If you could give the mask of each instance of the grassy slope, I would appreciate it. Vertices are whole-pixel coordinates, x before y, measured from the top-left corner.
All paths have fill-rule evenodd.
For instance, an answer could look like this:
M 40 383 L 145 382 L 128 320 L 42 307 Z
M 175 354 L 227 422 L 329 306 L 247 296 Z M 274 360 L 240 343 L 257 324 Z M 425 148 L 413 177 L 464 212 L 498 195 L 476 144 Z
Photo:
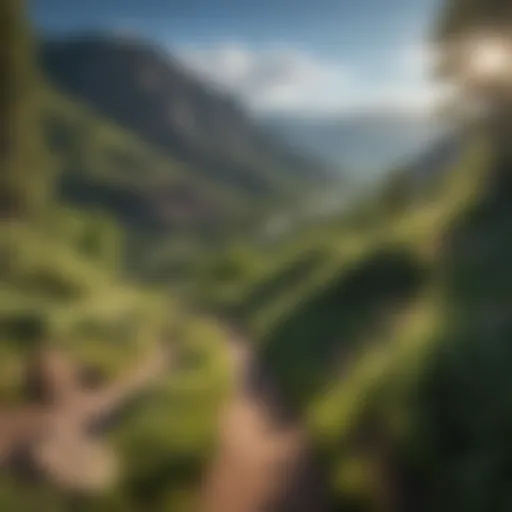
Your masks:
M 495 493 L 506 499 L 500 483 L 506 459 L 493 452 L 491 436 L 498 435 L 498 414 L 507 414 L 507 397 L 497 398 L 508 378 L 507 361 L 500 359 L 506 350 L 504 334 L 489 339 L 488 322 L 503 326 L 510 297 L 508 263 L 510 247 L 506 234 L 510 224 L 510 212 L 496 201 L 488 179 L 493 165 L 484 143 L 468 148 L 440 186 L 439 192 L 401 214 L 379 216 L 364 230 L 325 233 L 308 245 L 312 260 L 303 249 L 267 273 L 266 282 L 246 291 L 249 324 L 262 340 L 262 355 L 291 397 L 304 413 L 331 470 L 332 480 L 340 498 L 369 510 L 380 510 L 381 498 L 371 484 L 379 467 L 381 442 L 359 444 L 360 433 L 368 428 L 384 432 L 388 443 L 394 443 L 394 468 L 406 463 L 417 467 L 430 490 L 422 499 L 436 510 L 466 510 L 469 503 L 480 503 L 474 510 L 486 510 L 484 503 Z M 466 456 L 472 461 L 473 478 L 484 478 L 487 463 L 493 472 L 484 490 L 471 487 L 470 475 L 456 469 Z M 466 449 L 454 454 L 446 444 L 446 436 L 464 436 Z M 492 376 L 488 384 L 471 378 L 481 370 Z M 454 420 L 449 408 L 456 407 L 461 417 Z M 506 446 L 505 429 L 500 438 Z M 466 391 L 472 398 L 462 398 Z
M 224 337 L 218 328 L 199 316 L 186 314 L 180 301 L 126 278 L 123 265 L 126 249 L 123 231 L 111 217 L 116 207 L 81 208 L 61 203 L 58 192 L 37 222 L 3 224 L 0 236 L 0 398 L 3 403 L 17 404 L 25 400 L 23 380 L 23 363 L 32 346 L 31 326 L 35 318 L 42 321 L 48 341 L 67 347 L 81 362 L 93 364 L 107 381 L 130 367 L 165 331 L 179 329 L 178 342 L 183 352 L 185 365 L 143 404 L 138 404 L 111 436 L 123 455 L 124 478 L 121 487 L 101 498 L 84 504 L 85 510 L 146 510 L 150 493 L 153 510 L 191 510 L 201 467 L 213 447 L 217 410 L 230 384 L 226 368 Z M 52 155 L 55 177 L 79 175 L 101 187 L 113 187 L 131 199 L 130 192 L 190 179 L 190 171 L 123 130 L 103 120 L 79 105 L 51 91 L 46 91 L 46 108 L 54 133 Z M 7 510 L 69 510 L 63 497 L 46 488 L 22 489 L 2 478 L 0 484 L 0 508 Z M 200 198 L 222 206 L 224 218 L 242 218 L 247 205 L 237 192 L 206 180 L 194 179 L 193 186 Z
M 170 377 L 160 390 L 129 414 L 125 422 L 113 432 L 113 439 L 123 456 L 124 486 L 98 501 L 90 504 L 90 509 L 111 509 L 117 503 L 121 510 L 145 510 L 149 485 L 155 510 L 188 510 L 201 466 L 213 446 L 217 410 L 229 385 L 222 334 L 204 319 L 184 314 L 178 303 L 153 291 L 131 285 L 112 271 L 109 264 L 82 254 L 75 249 L 67 236 L 56 235 L 54 222 L 49 230 L 43 223 L 39 226 L 13 225 L 3 229 L 0 241 L 1 269 L 0 274 L 0 351 L 0 392 L 3 402 L 16 403 L 23 399 L 22 375 L 21 370 L 26 351 L 31 345 L 25 329 L 34 315 L 42 319 L 49 339 L 68 348 L 80 361 L 95 365 L 108 380 L 131 365 L 167 330 L 178 330 L 180 339 L 174 340 L 183 349 L 185 368 Z M 43 488 L 32 493 L 16 491 L 4 481 L 0 486 L 0 508 L 7 510 L 31 510 L 35 503 L 52 511 L 63 505 L 60 497 Z
M 192 191 L 194 201 L 208 208 L 208 214 L 198 210 L 196 225 L 226 230 L 239 229 L 256 217 L 255 212 L 263 213 L 276 207 L 278 200 L 290 199 L 292 193 L 276 186 L 276 197 L 259 199 L 248 196 L 243 191 L 215 177 L 196 170 L 176 160 L 172 156 L 160 151 L 118 126 L 98 116 L 92 111 L 59 93 L 47 91 L 47 133 L 57 163 L 67 180 L 78 179 L 82 190 L 89 186 L 97 187 L 96 196 L 110 197 L 101 191 L 110 191 L 111 200 L 106 199 L 106 207 L 122 219 L 135 224 L 137 219 L 127 218 L 123 202 L 133 207 L 140 195 L 149 201 L 149 227 L 155 227 L 157 212 L 151 209 L 151 203 L 155 203 L 162 193 L 177 194 L 180 186 Z M 183 228 L 179 221 L 174 222 L 170 219 L 167 228 L 171 231 Z
M 287 211 L 290 215 L 301 206 L 296 203 L 296 198 L 304 196 L 299 177 L 288 176 L 286 183 L 276 177 L 272 187 L 272 193 L 262 197 L 251 194 L 220 176 L 188 166 L 115 124 L 97 115 L 94 110 L 51 89 L 46 93 L 46 132 L 54 160 L 60 176 L 60 193 L 67 203 L 93 213 L 108 214 L 128 228 L 130 247 L 129 251 L 130 263 L 148 279 L 171 282 L 177 286 L 195 277 L 204 263 L 215 258 L 219 247 L 232 246 L 237 239 L 249 240 L 258 234 L 271 216 Z M 183 217 L 174 209 L 166 213 L 168 203 L 172 205 L 184 195 L 190 197 L 192 215 Z M 273 175 L 280 173 L 269 170 Z

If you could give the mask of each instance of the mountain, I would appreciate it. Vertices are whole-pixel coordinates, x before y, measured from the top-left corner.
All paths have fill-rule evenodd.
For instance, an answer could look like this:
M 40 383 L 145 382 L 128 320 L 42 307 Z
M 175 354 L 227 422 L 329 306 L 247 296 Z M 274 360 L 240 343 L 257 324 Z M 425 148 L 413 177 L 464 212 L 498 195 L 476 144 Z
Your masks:
M 205 176 L 195 176 L 193 170 L 170 155 L 147 143 L 128 131 L 100 116 L 94 111 L 54 90 L 46 90 L 44 97 L 44 132 L 47 146 L 58 165 L 58 191 L 60 196 L 76 205 L 105 209 L 115 214 L 117 220 L 135 229 L 154 230 L 168 233 L 182 228 L 206 227 L 221 223 L 227 225 L 233 216 L 239 220 L 243 219 L 247 207 L 240 194 L 221 183 L 217 183 Z
M 320 155 L 327 160 L 342 166 L 345 171 L 357 178 L 371 178 L 390 168 L 400 165 L 413 158 L 443 134 L 441 123 L 419 116 L 396 113 L 366 113 L 349 115 L 342 117 L 305 118 L 283 117 L 266 119 L 266 124 L 277 134 L 286 138 L 295 146 L 316 155 Z
M 48 41 L 41 45 L 41 60 L 44 70 L 51 81 L 59 90 L 90 105 L 98 114 L 119 124 L 159 150 L 186 165 L 198 176 L 207 177 L 230 188 L 243 196 L 255 198 L 272 198 L 281 200 L 295 196 L 298 187 L 307 187 L 313 183 L 332 179 L 328 169 L 316 159 L 301 155 L 257 125 L 232 98 L 212 89 L 185 69 L 167 53 L 139 40 L 102 34 L 80 35 L 71 39 Z

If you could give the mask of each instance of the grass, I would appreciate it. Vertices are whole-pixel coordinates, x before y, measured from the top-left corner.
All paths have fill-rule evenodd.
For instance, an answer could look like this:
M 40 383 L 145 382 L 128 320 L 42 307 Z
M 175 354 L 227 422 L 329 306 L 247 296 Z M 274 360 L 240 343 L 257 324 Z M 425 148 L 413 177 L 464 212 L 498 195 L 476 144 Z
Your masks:
M 184 365 L 171 374 L 155 393 L 149 395 L 143 403 L 134 404 L 133 409 L 112 434 L 112 441 L 123 456 L 123 485 L 99 499 L 83 504 L 86 510 L 115 510 L 118 502 L 120 510 L 144 510 L 145 493 L 154 482 L 160 482 L 151 492 L 155 501 L 153 510 L 186 510 L 185 503 L 193 500 L 200 472 L 213 448 L 217 414 L 230 387 L 224 334 L 207 320 L 184 312 L 181 304 L 169 296 L 132 282 L 74 249 L 62 234 L 46 232 L 40 224 L 37 229 L 30 225 L 3 226 L 0 242 L 0 254 L 3 264 L 0 285 L 0 393 L 3 402 L 14 406 L 24 401 L 23 368 L 26 355 L 31 349 L 36 334 L 30 326 L 34 320 L 43 325 L 43 336 L 47 341 L 65 347 L 80 363 L 93 365 L 109 381 L 133 365 L 166 333 L 174 332 L 176 337 L 166 341 L 177 345 Z M 14 491 L 12 486 L 3 478 L 0 482 L 0 508 L 27 510 L 40 499 L 41 510 L 68 510 L 65 497 L 42 489 L 30 495 Z M 181 502 L 184 508 L 174 508 Z
M 261 342 L 261 355 L 289 395 L 302 411 L 314 440 L 331 472 L 333 488 L 343 503 L 358 501 L 363 510 L 380 510 L 372 497 L 371 478 L 379 458 L 370 446 L 364 451 L 357 440 L 362 430 L 370 424 L 398 446 L 396 455 L 420 465 L 429 460 L 437 467 L 442 467 L 443 448 L 425 432 L 426 425 L 438 425 L 432 405 L 436 401 L 416 394 L 433 379 L 433 361 L 440 359 L 446 347 L 453 346 L 458 358 L 463 362 L 465 348 L 454 341 L 471 338 L 465 323 L 479 326 L 476 313 L 483 300 L 492 311 L 498 311 L 507 303 L 509 295 L 506 275 L 506 235 L 510 222 L 505 213 L 483 214 L 488 187 L 487 174 L 492 163 L 487 147 L 483 144 L 471 144 L 454 168 L 447 172 L 437 194 L 408 207 L 402 214 L 376 216 L 364 231 L 344 226 L 342 230 L 330 229 L 294 248 L 283 258 L 274 260 L 260 280 L 253 278 L 243 295 L 253 308 L 248 308 L 248 324 Z M 459 240 L 464 232 L 468 233 L 467 249 L 456 252 L 450 247 L 464 247 Z M 474 412 L 468 404 L 465 425 L 472 425 Z M 446 374 L 446 390 L 456 381 L 456 375 Z M 444 504 L 446 496 L 432 496 L 432 503 Z M 316 254 L 313 264 L 306 264 L 308 254 Z M 440 479 L 431 474 L 426 480 L 430 484 Z M 427 459 L 428 445 L 437 455 Z M 489 361 L 489 368 L 500 366 L 495 362 Z M 461 492 L 464 484 L 452 484 Z M 475 381 L 476 389 L 483 389 L 479 381 Z M 402 279 L 405 288 L 396 287 Z

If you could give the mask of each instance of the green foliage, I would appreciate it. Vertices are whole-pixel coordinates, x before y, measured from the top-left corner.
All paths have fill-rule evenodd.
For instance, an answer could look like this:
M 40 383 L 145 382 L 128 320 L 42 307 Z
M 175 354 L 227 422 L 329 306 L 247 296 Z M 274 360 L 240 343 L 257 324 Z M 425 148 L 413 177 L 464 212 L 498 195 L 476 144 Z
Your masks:
M 0 6 L 0 23 L 4 40 L 0 54 L 2 77 L 6 77 L 2 96 L 8 116 L 6 158 L 1 162 L 0 291 L 0 400 L 3 406 L 16 407 L 27 399 L 24 378 L 26 359 L 40 342 L 62 346 L 83 365 L 94 368 L 105 382 L 115 379 L 172 330 L 180 329 L 180 339 L 170 341 L 182 355 L 182 366 L 167 377 L 158 390 L 133 405 L 110 439 L 122 456 L 122 480 L 120 486 L 99 497 L 70 496 L 47 486 L 19 482 L 2 473 L 0 480 L 0 510 L 65 512 L 73 510 L 135 512 L 147 510 L 151 501 L 151 510 L 184 512 L 191 509 L 201 473 L 213 447 L 217 413 L 231 384 L 226 366 L 225 335 L 203 318 L 188 314 L 170 297 L 128 280 L 125 262 L 128 258 L 121 216 L 115 222 L 108 213 L 120 214 L 110 203 L 71 205 L 63 201 L 65 180 L 80 178 L 102 190 L 109 187 L 120 192 L 121 199 L 132 198 L 143 180 L 152 191 L 184 179 L 186 172 L 171 160 L 44 88 L 37 76 L 21 2 L 9 0 Z M 55 169 L 46 168 L 45 145 L 54 158 Z M 44 104 L 45 124 L 39 123 L 39 99 Z M 215 197 L 216 191 L 203 182 L 201 192 Z
M 3 222 L 0 237 L 0 400 L 14 405 L 24 400 L 23 363 L 36 342 L 44 340 L 63 345 L 82 362 L 94 366 L 107 382 L 122 372 L 169 329 L 179 327 L 182 367 L 130 409 L 110 439 L 122 457 L 123 477 L 119 487 L 101 497 L 67 497 L 46 486 L 27 487 L 3 477 L 0 482 L 0 509 L 10 510 L 138 512 L 144 510 L 185 512 L 194 510 L 201 473 L 214 449 L 216 416 L 230 385 L 223 334 L 199 315 L 184 314 L 183 299 L 237 316 L 260 342 L 262 364 L 273 372 L 290 401 L 302 414 L 331 477 L 340 505 L 363 511 L 382 510 L 381 496 L 373 484 L 385 466 L 389 486 L 412 511 L 419 502 L 431 510 L 508 510 L 511 424 L 510 320 L 512 244 L 509 239 L 512 212 L 502 172 L 497 174 L 485 148 L 471 140 L 458 162 L 435 186 L 412 195 L 407 171 L 398 172 L 381 191 L 335 222 L 302 230 L 299 239 L 269 247 L 243 241 L 226 247 L 221 241 L 260 221 L 251 210 L 266 205 L 182 164 L 54 92 L 44 91 L 46 141 L 56 161 L 57 183 L 44 168 L 44 153 L 37 150 L 42 136 L 27 77 L 35 73 L 18 3 L 2 3 L 8 22 L 7 41 L 0 53 L 8 81 L 5 98 L 13 124 L 12 154 L 2 175 L 2 197 L 13 197 L 9 209 L 35 212 L 45 202 L 44 212 L 26 222 Z M 192 224 L 161 206 L 192 187 L 191 200 L 199 196 L 202 212 Z M 166 296 L 125 277 L 135 267 L 139 277 L 174 284 Z M 453 1 L 452 17 L 471 23 L 476 4 Z M 57 192 L 50 202 L 45 189 Z
M 443 15 L 441 18 L 438 33 L 443 38 L 449 38 L 455 35 L 469 33 L 476 31 L 479 32 L 500 29 L 505 29 L 509 28 L 512 21 L 512 15 L 510 10 L 510 6 L 506 1 L 500 0 L 489 0 L 485 1 L 477 0 L 448 0 L 445 4 Z
M 247 324 L 262 341 L 261 353 L 265 366 L 271 369 L 289 398 L 302 413 L 330 471 L 333 487 L 343 505 L 359 510 L 381 510 L 381 497 L 371 482 L 384 463 L 389 474 L 407 474 L 407 483 L 387 482 L 404 501 L 412 496 L 432 505 L 429 510 L 465 510 L 469 502 L 463 497 L 465 486 L 473 486 L 475 511 L 496 490 L 491 486 L 478 497 L 476 481 L 484 482 L 490 462 L 478 473 L 472 473 L 473 485 L 461 470 L 466 452 L 454 459 L 447 451 L 449 442 L 439 436 L 463 436 L 462 429 L 475 426 L 471 404 L 481 408 L 482 423 L 499 427 L 497 416 L 505 413 L 508 402 L 504 399 L 490 417 L 484 405 L 504 382 L 507 364 L 504 352 L 496 350 L 496 368 L 490 356 L 487 372 L 500 369 L 487 392 L 479 379 L 471 381 L 476 394 L 483 392 L 480 402 L 474 398 L 464 401 L 468 408 L 454 416 L 452 411 L 460 409 L 467 381 L 457 382 L 457 371 L 451 369 L 441 376 L 438 365 L 462 364 L 474 346 L 483 352 L 471 360 L 482 362 L 490 349 L 485 318 L 489 313 L 497 322 L 508 300 L 509 283 L 506 261 L 510 259 L 505 236 L 511 220 L 505 203 L 497 200 L 489 179 L 493 164 L 485 144 L 471 140 L 458 162 L 422 194 L 411 194 L 404 174 L 399 195 L 408 199 L 401 207 L 393 199 L 393 212 L 385 209 L 386 190 L 363 205 L 363 218 L 352 211 L 350 221 L 336 223 L 290 249 L 286 257 L 273 255 L 273 263 L 259 270 L 265 273 L 245 281 L 238 299 Z M 451 429 L 450 422 L 458 424 L 457 434 L 437 434 L 438 430 Z M 382 462 L 382 451 L 392 454 L 387 462 Z M 467 368 L 464 378 L 472 379 L 475 373 Z M 491 303 L 479 302 L 486 296 Z M 503 464 L 503 456 L 495 464 Z
M 212 208 L 215 219 L 228 222 L 228 215 L 241 210 L 241 198 L 225 187 L 205 178 L 190 179 L 193 170 L 166 154 L 146 144 L 118 126 L 110 124 L 85 108 L 53 91 L 45 94 L 44 103 L 46 141 L 59 162 L 61 195 L 66 199 L 86 207 L 100 207 L 114 215 L 130 227 L 142 226 L 146 228 L 173 230 L 179 228 L 178 216 L 170 212 L 166 218 L 159 209 L 163 201 L 177 202 L 181 193 L 191 197 L 191 202 L 196 203 L 195 222 L 186 228 L 198 227 L 197 223 L 206 222 L 204 208 Z
M 66 244 L 66 235 L 53 236 L 46 232 L 36 233 L 30 228 L 13 226 L 3 241 L 2 249 L 14 255 L 9 270 L 0 278 L 0 396 L 3 403 L 23 400 L 23 364 L 35 341 L 48 340 L 66 347 L 82 364 L 91 365 L 108 381 L 127 369 L 171 327 L 183 326 L 180 336 L 177 347 L 182 353 L 183 368 L 168 377 L 159 391 L 133 407 L 128 416 L 113 434 L 113 443 L 119 444 L 118 450 L 123 456 L 123 485 L 113 493 L 81 504 L 84 510 L 115 510 L 114 504 L 118 503 L 121 510 L 145 510 L 150 496 L 153 501 L 153 510 L 187 510 L 174 508 L 178 502 L 187 503 L 193 498 L 201 470 L 212 448 L 217 412 L 230 385 L 226 366 L 223 334 L 206 321 L 193 316 L 185 316 L 171 299 L 128 284 L 112 273 L 110 264 L 96 263 L 96 251 L 83 250 L 74 237 Z M 13 510 L 30 510 L 29 495 L 7 486 L 5 498 L 0 497 L 0 508 L 6 508 L 10 502 L 17 504 Z M 69 510 L 66 497 L 44 490 L 37 494 L 43 508 Z M 44 239 L 44 250 L 33 250 Z
M 40 105 L 42 84 L 37 70 L 33 50 L 33 44 L 25 17 L 22 0 L 5 0 L 0 7 L 0 32 L 2 36 L 2 48 L 0 52 L 0 73 L 3 78 L 0 87 L 0 110 L 2 114 L 2 151 L 0 163 L 0 200 L 2 216 L 37 215 L 43 206 L 48 193 L 49 175 L 47 156 L 40 129 L 41 118 Z

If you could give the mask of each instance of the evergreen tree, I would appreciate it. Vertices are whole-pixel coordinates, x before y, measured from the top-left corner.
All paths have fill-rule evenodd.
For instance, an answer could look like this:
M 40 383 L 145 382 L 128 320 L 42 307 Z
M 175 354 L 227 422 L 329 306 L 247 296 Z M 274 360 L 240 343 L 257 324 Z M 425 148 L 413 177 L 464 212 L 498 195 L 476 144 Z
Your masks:
M 3 218 L 31 216 L 39 212 L 46 196 L 48 163 L 42 135 L 40 101 L 43 90 L 43 84 L 37 68 L 35 50 L 26 16 L 24 0 L 1 0 L 0 5 L 0 32 L 2 39 L 0 50 L 0 124 L 0 214 Z

